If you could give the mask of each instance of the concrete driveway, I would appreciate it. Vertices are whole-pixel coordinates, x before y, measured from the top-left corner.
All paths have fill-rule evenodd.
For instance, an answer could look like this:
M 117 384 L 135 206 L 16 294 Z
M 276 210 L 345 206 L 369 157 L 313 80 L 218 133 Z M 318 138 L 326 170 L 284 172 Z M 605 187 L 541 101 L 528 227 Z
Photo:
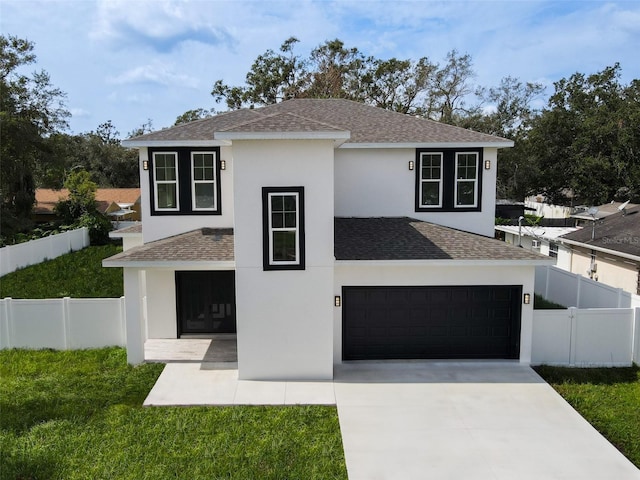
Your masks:
M 509 362 L 368 362 L 341 365 L 335 372 L 334 388 L 348 471 L 350 480 L 402 479 L 541 480 L 607 480 L 640 479 L 640 471 L 583 419 L 530 368 Z

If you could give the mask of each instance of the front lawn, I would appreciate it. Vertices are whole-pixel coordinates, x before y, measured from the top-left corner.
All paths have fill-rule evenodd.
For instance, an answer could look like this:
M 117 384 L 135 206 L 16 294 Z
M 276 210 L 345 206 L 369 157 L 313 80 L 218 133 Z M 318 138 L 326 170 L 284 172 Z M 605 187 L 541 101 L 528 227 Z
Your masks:
M 102 246 L 91 246 L 81 250 L 67 254 L 45 262 L 27 267 L 3 276 L 0 280 L 0 298 L 28 298 L 32 299 L 69 297 L 80 298 L 94 298 L 103 297 L 117 298 L 123 296 L 123 277 L 121 268 L 104 268 L 101 263 L 103 259 L 114 255 L 122 251 L 121 247 L 111 244 Z
M 636 366 L 628 368 L 572 368 L 541 366 L 534 369 L 557 391 L 587 420 L 640 469 L 640 367 Z
M 0 479 L 8 479 L 244 479 L 347 479 L 336 407 L 313 406 L 261 407 L 141 407 L 142 402 L 163 368 L 160 364 L 147 364 L 135 367 L 127 366 L 125 350 L 116 348 L 69 352 L 5 350 L 0 353 Z

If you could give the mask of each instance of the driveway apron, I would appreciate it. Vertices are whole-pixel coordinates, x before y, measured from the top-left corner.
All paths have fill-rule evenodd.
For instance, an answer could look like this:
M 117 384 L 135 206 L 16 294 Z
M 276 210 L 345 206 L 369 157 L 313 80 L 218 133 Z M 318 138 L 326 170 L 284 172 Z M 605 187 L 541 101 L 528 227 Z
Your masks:
M 529 367 L 509 362 L 353 362 L 336 367 L 334 386 L 348 472 L 350 480 L 402 479 L 545 480 L 640 480 L 640 471 L 592 427 Z

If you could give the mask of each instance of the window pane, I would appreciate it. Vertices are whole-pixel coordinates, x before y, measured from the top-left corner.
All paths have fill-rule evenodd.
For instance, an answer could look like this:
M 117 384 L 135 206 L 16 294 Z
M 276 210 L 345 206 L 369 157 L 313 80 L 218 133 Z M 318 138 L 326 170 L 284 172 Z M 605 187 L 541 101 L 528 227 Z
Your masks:
M 296 236 L 295 232 L 287 232 L 278 231 L 273 233 L 273 261 L 284 261 L 291 262 L 296 261 Z
M 441 155 L 422 155 L 421 160 L 422 158 L 422 168 L 421 173 L 422 179 L 441 179 Z
M 474 196 L 475 186 L 475 182 L 471 181 L 461 181 L 457 183 L 457 205 L 468 205 L 473 206 L 475 202 Z
M 283 198 L 284 197 L 275 195 L 271 197 L 271 210 L 275 212 L 276 211 L 282 211 L 283 209 Z
M 435 182 L 424 182 L 422 185 L 422 205 L 439 205 L 439 183 Z
M 295 228 L 296 226 L 296 213 L 286 213 L 284 214 L 285 218 L 285 227 L 290 228 Z
M 295 212 L 296 210 L 296 203 L 295 196 L 290 195 L 284 197 L 284 209 L 287 211 L 291 212 Z
M 202 168 L 198 167 L 194 167 L 194 180 L 198 181 L 199 180 L 204 180 L 204 173 Z
M 211 183 L 199 183 L 194 185 L 195 189 L 195 208 L 214 208 L 214 185 Z
M 284 226 L 284 214 L 282 213 L 274 212 L 276 213 L 272 213 L 272 228 L 283 228 Z
M 476 154 L 459 154 L 457 157 L 457 179 L 476 179 L 477 158 Z
M 158 203 L 157 208 L 175 208 L 177 204 L 176 201 L 176 185 L 173 183 L 158 184 L 157 189 Z

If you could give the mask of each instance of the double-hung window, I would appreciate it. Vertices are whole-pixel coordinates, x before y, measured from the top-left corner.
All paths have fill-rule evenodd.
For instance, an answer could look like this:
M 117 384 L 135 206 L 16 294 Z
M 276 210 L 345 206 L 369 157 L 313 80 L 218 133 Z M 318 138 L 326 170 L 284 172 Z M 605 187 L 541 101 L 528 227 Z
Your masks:
M 483 148 L 440 148 L 428 149 L 416 149 L 415 165 L 417 166 L 415 174 L 415 212 L 474 212 L 482 210 L 482 182 Z
M 420 155 L 420 183 L 419 194 L 421 207 L 434 208 L 442 207 L 443 156 L 441 152 L 422 152 Z
M 149 161 L 145 167 L 149 169 L 150 203 L 150 215 L 155 216 L 198 215 L 222 215 L 221 196 L 221 172 L 220 149 L 216 147 L 170 147 L 165 149 L 149 149 Z
M 175 211 L 179 210 L 179 197 L 177 152 L 159 152 L 153 154 L 154 175 L 155 209 L 159 211 Z
M 191 152 L 192 186 L 192 209 L 195 211 L 201 210 L 206 211 L 211 211 L 216 209 L 216 202 L 217 198 L 216 191 L 216 156 L 215 152 Z
M 456 176 L 455 197 L 455 208 L 466 207 L 477 207 L 477 195 L 478 191 L 477 187 L 478 179 L 478 154 L 474 152 L 455 153 Z
M 265 270 L 305 269 L 304 237 L 304 187 L 263 187 L 263 265 Z

